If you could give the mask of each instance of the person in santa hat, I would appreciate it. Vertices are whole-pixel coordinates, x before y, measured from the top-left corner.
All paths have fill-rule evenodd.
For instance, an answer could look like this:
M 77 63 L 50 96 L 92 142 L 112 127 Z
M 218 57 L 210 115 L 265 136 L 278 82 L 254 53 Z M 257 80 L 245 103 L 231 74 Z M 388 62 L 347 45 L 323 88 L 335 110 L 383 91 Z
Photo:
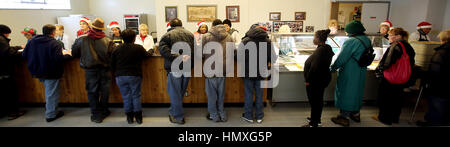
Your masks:
M 379 27 L 380 27 L 380 32 L 379 32 L 382 36 L 383 34 L 383 37 L 389 40 L 388 38 L 389 34 L 388 35 L 389 29 L 390 31 L 393 27 L 393 25 L 390 21 L 386 20 L 387 21 L 382 22 Z
M 148 33 L 149 28 L 148 27 L 146 24 L 141 24 L 139 27 L 139 33 L 136 37 L 135 44 L 141 45 L 148 51 L 153 49 L 155 45 L 154 44 L 153 37 L 150 35 Z
M 197 45 L 201 45 L 201 40 L 204 33 L 205 35 L 208 31 L 208 26 L 206 22 L 205 21 L 201 21 L 197 23 L 197 31 L 193 33 L 195 38 L 196 43 Z
M 121 29 L 119 23 L 116 21 L 112 21 L 108 26 L 109 29 L 111 29 L 111 34 L 112 32 L 111 39 L 116 45 L 117 46 L 118 46 L 124 43 L 124 42 L 121 36 Z
M 431 41 L 431 40 L 428 34 L 429 34 L 432 28 L 432 24 L 428 22 L 424 21 L 424 22 L 419 23 L 417 27 L 418 31 L 411 34 L 409 40 L 410 41 Z
M 86 17 L 82 17 L 80 20 L 80 30 L 77 31 L 77 37 L 80 37 L 84 35 L 87 35 L 88 32 L 90 28 L 89 29 L 90 19 Z
M 30 27 L 27 27 L 23 29 L 25 30 L 21 32 L 28 41 L 30 40 L 35 36 L 36 36 L 37 31 L 34 29 Z

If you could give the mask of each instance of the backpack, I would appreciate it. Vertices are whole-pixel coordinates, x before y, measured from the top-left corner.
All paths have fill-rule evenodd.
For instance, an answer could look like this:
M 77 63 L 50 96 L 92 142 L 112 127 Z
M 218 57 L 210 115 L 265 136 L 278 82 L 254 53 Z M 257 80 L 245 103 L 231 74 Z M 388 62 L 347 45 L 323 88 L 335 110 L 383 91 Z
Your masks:
M 366 46 L 362 40 L 356 37 L 353 37 L 359 40 L 365 48 L 365 50 L 361 56 L 359 60 L 354 59 L 358 62 L 358 63 L 360 67 L 366 67 L 371 65 L 374 60 L 376 55 L 375 56 L 374 50 L 372 46 L 368 47 Z
M 403 52 L 403 53 L 400 59 L 397 60 L 397 62 L 383 72 L 385 78 L 389 83 L 394 84 L 404 84 L 408 82 L 411 76 L 412 68 L 411 70 L 410 58 L 408 54 L 407 54 L 404 46 L 401 42 L 397 42 L 401 45 Z

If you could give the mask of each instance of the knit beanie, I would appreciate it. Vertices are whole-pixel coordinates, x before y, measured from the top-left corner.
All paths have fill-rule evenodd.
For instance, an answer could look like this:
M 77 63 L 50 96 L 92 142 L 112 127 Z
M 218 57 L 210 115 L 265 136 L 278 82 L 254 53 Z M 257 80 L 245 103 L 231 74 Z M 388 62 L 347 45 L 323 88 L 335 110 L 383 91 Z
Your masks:
M 6 34 L 10 34 L 11 33 L 11 29 L 7 26 L 2 24 L 0 24 L 0 35 Z
M 352 21 L 348 24 L 347 24 L 345 28 L 345 32 L 347 32 L 349 34 L 355 34 L 364 33 L 366 30 L 363 25 L 360 21 L 355 20 L 353 21 Z

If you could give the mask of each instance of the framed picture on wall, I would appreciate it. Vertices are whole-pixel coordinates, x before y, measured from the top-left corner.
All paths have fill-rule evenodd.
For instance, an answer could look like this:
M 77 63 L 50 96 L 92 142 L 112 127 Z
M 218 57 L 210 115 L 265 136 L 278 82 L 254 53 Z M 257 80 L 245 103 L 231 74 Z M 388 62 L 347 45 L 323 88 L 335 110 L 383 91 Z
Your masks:
M 312 33 L 314 33 L 314 26 L 306 26 L 306 28 L 305 32 Z
M 273 21 L 273 32 L 275 33 L 279 32 L 281 27 L 285 25 L 288 25 L 290 29 L 290 32 L 293 33 L 298 33 L 303 32 L 304 28 L 303 27 L 303 21 Z
M 240 22 L 240 11 L 239 6 L 226 6 L 226 10 L 227 18 L 228 19 L 232 22 Z
M 295 12 L 295 20 L 306 20 L 306 12 Z
M 201 6 L 195 5 L 188 5 L 187 8 L 187 16 L 188 22 L 192 22 L 205 21 L 210 22 L 214 21 L 217 17 L 217 6 L 215 5 L 199 5 Z
M 232 22 L 238 22 L 240 21 L 239 6 L 227 6 L 227 19 L 231 21 Z
M 165 8 L 165 12 L 166 22 L 168 22 L 175 18 L 179 17 L 178 16 L 177 6 L 166 6 Z
M 269 20 L 272 21 L 280 21 L 281 19 L 281 12 L 270 12 L 269 15 Z

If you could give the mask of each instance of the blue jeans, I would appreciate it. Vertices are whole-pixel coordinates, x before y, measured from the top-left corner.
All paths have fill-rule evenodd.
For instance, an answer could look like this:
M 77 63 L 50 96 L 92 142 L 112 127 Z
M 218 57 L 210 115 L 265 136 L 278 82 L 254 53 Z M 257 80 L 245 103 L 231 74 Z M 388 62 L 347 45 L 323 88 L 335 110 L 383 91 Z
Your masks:
M 222 120 L 226 120 L 226 113 L 224 109 L 225 89 L 225 78 L 206 78 L 205 81 L 205 91 L 207 95 L 208 99 L 208 111 L 210 114 L 210 118 L 211 118 L 215 121 L 219 120 L 221 118 Z
M 261 87 L 261 81 L 259 80 L 251 80 L 243 78 L 244 84 L 244 90 L 245 103 L 244 108 L 245 114 L 244 112 L 244 117 L 248 119 L 253 120 L 254 116 L 253 118 L 253 92 L 255 92 L 255 97 L 256 115 L 256 119 L 261 120 L 259 119 L 263 119 L 264 116 L 263 107 L 264 109 L 263 100 L 264 89 L 262 88 Z
M 439 126 L 446 125 L 450 125 L 450 98 L 446 98 L 433 96 L 429 96 L 428 99 L 428 111 L 425 116 L 425 120 L 431 125 Z
M 120 76 L 116 77 L 116 82 L 119 88 L 123 98 L 124 106 L 125 113 L 136 112 L 140 112 L 142 111 L 141 100 L 141 91 L 142 77 L 134 76 Z
M 59 100 L 60 94 L 60 80 L 58 79 L 39 79 L 43 84 L 45 88 L 46 109 L 45 116 L 46 114 L 46 118 L 55 118 L 57 114 Z
M 167 86 L 167 90 L 171 101 L 171 105 L 169 109 L 169 115 L 173 116 L 175 120 L 179 121 L 183 120 L 184 117 L 183 100 L 184 95 L 186 92 L 190 78 L 188 77 L 175 77 L 171 74 L 173 73 L 168 73 Z

